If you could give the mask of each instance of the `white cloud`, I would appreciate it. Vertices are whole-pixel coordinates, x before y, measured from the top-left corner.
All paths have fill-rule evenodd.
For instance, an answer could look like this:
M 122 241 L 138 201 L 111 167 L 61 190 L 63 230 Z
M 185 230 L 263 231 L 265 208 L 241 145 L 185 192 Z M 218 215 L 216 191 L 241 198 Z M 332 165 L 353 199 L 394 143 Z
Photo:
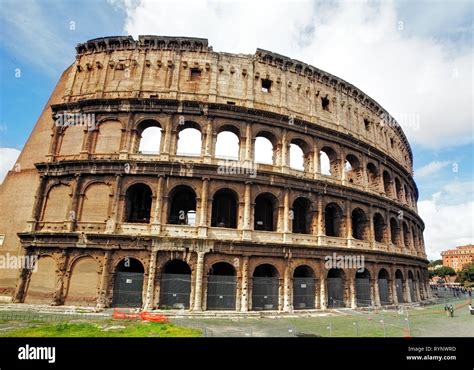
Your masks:
M 182 35 L 208 38 L 215 50 L 242 53 L 253 53 L 258 46 L 307 62 L 347 80 L 360 88 L 385 107 L 402 125 L 410 141 L 425 147 L 434 148 L 460 145 L 472 142 L 472 71 L 473 53 L 471 48 L 453 47 L 445 38 L 441 41 L 405 31 L 393 2 L 369 2 L 315 3 L 307 1 L 272 2 L 266 1 L 250 2 L 217 2 L 207 1 L 179 2 L 138 0 L 134 1 L 111 1 L 126 9 L 127 17 L 124 30 L 136 37 L 141 34 Z M 443 13 L 443 7 L 438 7 L 436 23 L 441 33 L 443 22 L 452 23 Z
M 20 153 L 20 151 L 16 149 L 10 148 L 0 148 L 0 184 L 2 183 L 7 174 L 13 167 Z
M 416 170 L 415 173 L 416 178 L 421 178 L 425 177 L 430 176 L 437 173 L 442 169 L 448 166 L 451 162 L 449 161 L 432 161 L 426 165 Z
M 431 199 L 418 202 L 419 213 L 425 223 L 425 229 L 424 233 L 426 252 L 429 259 L 439 259 L 441 251 L 474 242 L 473 228 L 474 222 L 474 205 L 473 196 L 474 182 L 453 182 L 445 185 L 442 191 L 437 192 L 432 195 Z

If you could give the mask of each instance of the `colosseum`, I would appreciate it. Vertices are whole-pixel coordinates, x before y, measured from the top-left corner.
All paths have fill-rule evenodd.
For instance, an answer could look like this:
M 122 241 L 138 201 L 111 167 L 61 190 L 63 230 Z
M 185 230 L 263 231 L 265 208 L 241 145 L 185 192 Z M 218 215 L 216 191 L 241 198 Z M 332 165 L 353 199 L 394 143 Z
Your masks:
M 0 270 L 0 284 L 3 301 L 98 307 L 137 307 L 145 310 L 178 308 L 192 311 L 221 310 L 244 312 L 262 310 L 287 312 L 337 307 L 392 306 L 430 299 L 423 235 L 424 224 L 417 212 L 418 191 L 412 175 L 413 159 L 410 146 L 399 124 L 375 101 L 349 82 L 302 62 L 260 48 L 252 55 L 215 52 L 204 38 L 141 36 L 137 40 L 123 36 L 93 39 L 78 45 L 75 62 L 63 73 L 18 160 L 0 188 L 0 233 L 3 237 L 1 254 L 37 256 L 37 269 L 21 268 Z

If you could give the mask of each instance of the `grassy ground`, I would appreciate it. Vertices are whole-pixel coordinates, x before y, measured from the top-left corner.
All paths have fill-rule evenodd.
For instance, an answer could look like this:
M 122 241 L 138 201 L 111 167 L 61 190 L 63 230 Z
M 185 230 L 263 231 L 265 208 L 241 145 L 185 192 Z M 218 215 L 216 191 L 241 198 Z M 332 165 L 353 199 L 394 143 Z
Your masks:
M 173 324 L 125 320 L 105 320 L 98 322 L 80 322 L 58 323 L 36 322 L 26 324 L 10 321 L 1 323 L 3 327 L 0 336 L 9 337 L 192 337 L 201 336 L 201 332 L 196 329 L 179 327 Z M 22 324 L 22 327 L 18 327 L 17 324 Z M 11 325 L 11 329 L 7 328 Z
M 348 310 L 341 310 L 325 316 L 313 317 L 287 317 L 265 318 L 225 319 L 182 319 L 173 321 L 182 326 L 193 326 L 201 329 L 204 335 L 211 336 L 241 336 L 248 337 L 252 336 L 265 337 L 300 336 L 341 337 L 402 337 L 461 336 L 474 337 L 474 315 L 470 315 L 467 306 L 467 301 L 457 301 L 454 319 L 447 316 L 443 304 L 400 311 L 381 311 L 363 312 Z
M 452 301 L 456 308 L 454 318 L 448 317 L 444 309 L 444 304 L 406 309 L 402 311 L 391 310 L 365 311 L 357 311 L 346 309 L 321 313 L 313 317 L 287 317 L 263 318 L 252 317 L 244 318 L 188 318 L 172 319 L 170 323 L 156 323 L 137 320 L 114 320 L 107 318 L 90 318 L 86 320 L 77 315 L 64 322 L 64 318 L 59 322 L 53 316 L 49 317 L 41 314 L 38 320 L 32 321 L 32 314 L 10 312 L 0 320 L 0 336 L 9 337 L 194 337 L 199 336 L 222 337 L 286 337 L 290 336 L 347 337 L 400 337 L 461 336 L 474 337 L 474 315 L 470 315 L 467 305 L 468 300 Z

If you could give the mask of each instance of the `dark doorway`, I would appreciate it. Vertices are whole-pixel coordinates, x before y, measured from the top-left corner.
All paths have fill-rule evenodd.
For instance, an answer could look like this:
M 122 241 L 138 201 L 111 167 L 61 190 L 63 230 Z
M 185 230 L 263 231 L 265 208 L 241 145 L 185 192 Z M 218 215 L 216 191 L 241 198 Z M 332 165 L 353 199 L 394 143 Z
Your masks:
M 236 282 L 235 269 L 228 263 L 221 262 L 213 265 L 209 273 L 207 287 L 207 310 L 235 310 L 236 298 Z
M 173 260 L 168 262 L 165 267 L 161 277 L 160 296 L 160 308 L 189 308 L 190 304 L 191 282 L 191 270 L 189 266 L 186 262 L 179 260 Z
M 339 269 L 330 269 L 328 273 L 327 281 L 328 301 L 328 307 L 334 308 L 337 307 L 345 307 L 344 298 L 344 286 L 345 282 L 344 275 L 343 271 Z
M 144 275 L 144 268 L 140 261 L 136 259 L 127 257 L 120 262 L 117 267 L 116 272 L 112 304 L 113 307 L 142 307 L 142 295 Z
M 232 190 L 228 189 L 222 189 L 217 191 L 213 198 L 212 209 L 212 216 L 211 227 L 237 228 L 237 200 L 235 194 Z
M 253 274 L 252 297 L 252 310 L 278 310 L 278 294 L 279 284 L 278 273 L 275 267 L 269 264 L 265 264 L 257 266 Z
M 276 199 L 273 195 L 268 193 L 258 195 L 255 201 L 254 228 L 256 230 L 275 231 L 276 223 Z
M 315 279 L 313 270 L 308 266 L 303 265 L 297 267 L 294 272 L 293 277 L 293 309 L 311 309 L 315 308 Z
M 150 220 L 150 215 L 152 199 L 152 194 L 151 190 L 148 185 L 142 184 L 134 184 L 127 189 L 126 196 L 126 222 L 137 223 L 148 223 Z

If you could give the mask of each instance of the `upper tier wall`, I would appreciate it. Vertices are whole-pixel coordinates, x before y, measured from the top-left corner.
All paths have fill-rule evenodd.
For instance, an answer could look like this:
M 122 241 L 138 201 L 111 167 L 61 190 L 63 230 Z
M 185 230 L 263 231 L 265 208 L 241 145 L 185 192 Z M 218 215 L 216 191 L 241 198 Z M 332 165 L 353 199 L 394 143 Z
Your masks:
M 345 132 L 373 145 L 401 163 L 408 172 L 412 173 L 412 152 L 404 133 L 394 119 L 376 102 L 354 86 L 339 78 L 309 65 L 259 48 L 254 55 L 233 54 L 213 52 L 206 39 L 174 37 L 141 36 L 136 40 L 129 36 L 94 39 L 78 45 L 75 66 L 71 71 L 65 91 L 64 102 L 95 98 L 153 98 L 187 100 L 238 105 L 243 107 L 260 109 L 287 115 L 290 123 L 292 117 L 335 129 Z

